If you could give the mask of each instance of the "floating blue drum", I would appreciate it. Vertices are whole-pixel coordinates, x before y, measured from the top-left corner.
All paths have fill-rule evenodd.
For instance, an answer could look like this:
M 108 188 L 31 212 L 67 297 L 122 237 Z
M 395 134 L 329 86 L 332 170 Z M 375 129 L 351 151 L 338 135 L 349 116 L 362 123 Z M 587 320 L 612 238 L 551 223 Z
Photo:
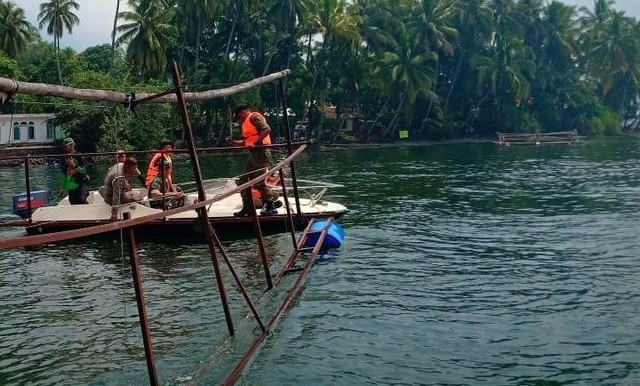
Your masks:
M 328 227 L 326 236 L 322 245 L 322 248 L 339 248 L 344 241 L 345 235 L 344 229 L 339 224 L 332 222 Z M 314 246 L 319 238 L 320 234 L 319 232 L 326 228 L 327 220 L 318 220 L 313 223 L 310 229 L 310 232 L 305 242 L 305 247 L 310 247 Z

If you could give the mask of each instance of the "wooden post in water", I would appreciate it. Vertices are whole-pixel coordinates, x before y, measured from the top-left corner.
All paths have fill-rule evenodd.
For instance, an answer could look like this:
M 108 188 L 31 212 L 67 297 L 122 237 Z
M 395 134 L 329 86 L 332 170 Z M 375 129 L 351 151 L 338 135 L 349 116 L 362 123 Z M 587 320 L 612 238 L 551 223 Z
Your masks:
M 28 222 L 29 221 L 31 221 L 32 217 L 32 202 L 31 198 L 30 177 L 30 157 L 31 156 L 27 155 L 24 160 L 25 166 L 25 185 L 27 197 Z
M 143 341 L 148 371 L 150 380 L 150 384 L 155 386 L 159 384 L 156 369 L 148 319 L 146 311 L 146 304 L 142 284 L 142 279 L 140 271 L 140 264 L 138 250 L 133 227 L 128 228 L 128 242 L 130 261 L 133 279 L 139 318 Z M 126 211 L 122 216 L 126 220 L 130 219 L 130 214 Z
M 282 96 L 283 100 L 283 115 L 285 130 L 285 137 L 287 142 L 289 155 L 293 154 L 293 149 L 292 145 L 291 134 L 289 129 L 287 108 L 288 108 L 287 104 L 286 93 L 283 79 L 279 79 L 279 84 L 280 92 Z M 298 216 L 298 220 L 301 221 L 302 217 L 302 213 L 299 198 L 299 194 L 297 186 L 297 178 L 293 160 L 290 164 L 290 168 L 292 181 L 293 190 L 296 206 Z
M 261 260 L 265 274 L 266 279 L 267 283 L 267 289 L 273 289 L 272 277 L 270 271 L 265 247 L 264 240 L 259 220 L 258 215 L 255 209 L 252 200 L 251 204 L 252 208 L 251 212 L 252 214 L 252 219 L 254 224 L 254 228 L 259 247 Z
M 173 61 L 171 68 L 173 82 L 184 129 L 193 168 L 196 185 L 198 192 L 198 198 L 201 202 L 206 200 L 206 196 L 204 188 L 202 176 L 196 151 L 191 126 L 185 101 L 178 69 L 177 64 Z M 200 207 L 197 210 L 209 248 L 212 262 L 219 292 L 228 328 L 229 333 L 232 337 L 234 333 L 233 321 L 231 317 L 225 289 L 221 273 L 214 241 L 214 232 L 209 221 L 206 207 Z

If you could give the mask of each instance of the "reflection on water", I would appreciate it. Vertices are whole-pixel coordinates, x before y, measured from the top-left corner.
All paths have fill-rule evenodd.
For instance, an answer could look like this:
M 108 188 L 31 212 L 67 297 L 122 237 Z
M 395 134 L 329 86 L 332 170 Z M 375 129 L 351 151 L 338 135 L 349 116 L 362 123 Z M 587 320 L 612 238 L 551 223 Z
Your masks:
M 344 247 L 321 258 L 312 272 L 301 297 L 289 311 L 243 381 L 251 385 L 293 384 L 491 384 L 551 384 L 636 385 L 640 380 L 637 330 L 640 295 L 637 282 L 640 272 L 637 216 L 640 197 L 639 142 L 627 141 L 594 141 L 582 145 L 497 148 L 483 144 L 341 150 L 306 155 L 300 166 L 300 175 L 345 184 L 327 198 L 346 203 L 352 211 L 340 221 L 348 233 Z M 128 261 L 117 236 L 112 240 L 87 241 L 0 252 L 0 301 L 4 309 L 0 316 L 0 384 L 147 384 L 147 378 Z M 229 340 L 206 244 L 178 241 L 141 244 L 142 270 L 159 372 L 164 384 L 212 384 L 226 373 L 233 362 L 227 359 L 257 332 L 232 282 L 226 282 L 239 334 Z M 264 294 L 265 282 L 255 241 L 233 241 L 224 244 L 252 296 L 263 304 L 277 303 Z M 276 268 L 290 251 L 290 238 L 282 235 L 269 237 L 266 246 Z M 205 160 L 205 167 L 224 174 L 214 158 Z M 15 178 L 15 170 L 0 170 L 3 180 Z M 0 187 L 3 199 L 13 193 L 14 187 Z M 241 167 L 230 162 L 228 173 Z M 46 171 L 36 178 L 49 181 Z

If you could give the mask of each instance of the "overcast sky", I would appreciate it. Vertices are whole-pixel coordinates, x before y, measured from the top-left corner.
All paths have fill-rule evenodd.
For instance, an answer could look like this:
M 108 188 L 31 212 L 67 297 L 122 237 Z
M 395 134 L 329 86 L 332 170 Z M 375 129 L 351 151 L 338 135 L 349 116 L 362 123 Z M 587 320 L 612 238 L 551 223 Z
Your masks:
M 61 40 L 62 47 L 70 46 L 77 51 L 82 51 L 88 47 L 111 42 L 111 34 L 116 4 L 116 0 L 76 0 L 80 5 L 80 10 L 76 13 L 80 20 L 80 24 L 75 27 L 71 36 L 65 32 Z M 33 24 L 37 26 L 37 15 L 39 11 L 40 0 L 13 0 L 18 6 L 24 9 L 28 20 Z M 616 9 L 625 11 L 627 15 L 633 16 L 640 19 L 640 0 L 617 0 L 614 6 Z M 593 9 L 594 0 L 563 0 L 566 4 L 581 6 L 586 6 L 590 9 Z M 46 30 L 41 30 L 41 35 L 44 39 L 51 40 L 51 38 L 46 34 Z M 127 1 L 121 1 L 122 7 Z

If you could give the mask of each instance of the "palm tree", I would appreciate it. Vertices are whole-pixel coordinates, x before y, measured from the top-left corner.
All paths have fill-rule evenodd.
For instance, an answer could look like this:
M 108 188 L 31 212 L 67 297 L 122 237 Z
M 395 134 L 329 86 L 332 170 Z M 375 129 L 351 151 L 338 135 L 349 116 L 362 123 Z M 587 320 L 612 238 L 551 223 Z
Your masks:
M 629 103 L 637 98 L 640 85 L 640 69 L 637 64 L 637 59 L 640 54 L 637 31 L 633 29 L 634 23 L 633 19 L 626 17 L 622 11 L 612 11 L 609 20 L 603 27 L 602 31 L 597 36 L 590 54 L 594 64 L 593 69 L 597 68 L 599 74 L 603 74 L 600 79 L 602 95 L 606 104 L 623 116 L 629 107 Z
M 177 30 L 171 22 L 175 8 L 165 7 L 159 3 L 146 0 L 141 1 L 130 1 L 134 11 L 120 12 L 119 17 L 125 23 L 117 27 L 117 31 L 121 34 L 115 44 L 120 45 L 127 44 L 127 57 L 133 62 L 142 77 L 145 70 L 154 73 L 163 70 L 167 63 L 167 50 L 173 46 Z
M 274 20 L 277 33 L 276 34 L 271 54 L 269 56 L 263 71 L 263 76 L 269 71 L 273 57 L 276 55 L 277 48 L 281 40 L 287 39 L 287 47 L 288 53 L 287 57 L 290 58 L 293 47 L 294 37 L 296 33 L 296 28 L 311 12 L 313 4 L 312 0 L 275 0 L 268 10 L 268 15 Z M 288 62 L 286 67 L 290 66 Z
M 9 57 L 16 58 L 25 51 L 26 45 L 33 35 L 31 24 L 25 18 L 24 10 L 11 1 L 0 1 L 0 49 L 4 51 Z
M 316 31 L 321 34 L 322 40 L 321 47 L 316 55 L 314 73 L 308 99 L 309 109 L 313 105 L 314 93 L 320 72 L 329 68 L 334 48 L 336 44 L 342 44 L 355 49 L 361 40 L 361 36 L 359 29 L 361 22 L 360 16 L 355 13 L 355 9 L 344 0 L 321 0 L 318 13 L 309 21 Z M 320 128 L 317 135 L 321 134 Z
M 518 105 L 529 97 L 530 83 L 528 79 L 532 78 L 535 72 L 535 67 L 529 47 L 524 46 L 516 37 L 508 40 L 500 40 L 503 45 L 493 48 L 493 54 L 489 56 L 477 55 L 471 60 L 478 74 L 478 88 L 483 95 L 477 106 L 478 111 L 489 96 L 493 96 L 494 106 L 498 111 L 502 110 L 503 104 Z M 502 123 L 508 123 L 509 115 L 501 117 Z M 473 119 L 469 117 L 466 124 Z
M 193 74 L 197 72 L 200 60 L 201 44 L 201 40 L 203 32 L 203 25 L 214 16 L 221 12 L 227 5 L 229 1 L 213 0 L 179 0 L 177 3 L 182 16 L 185 20 L 184 24 L 185 30 L 183 34 L 184 41 L 188 36 L 193 35 L 193 28 L 195 28 L 195 35 L 196 39 L 194 45 L 194 55 Z M 182 64 L 183 54 L 187 43 L 183 42 L 180 52 L 180 64 Z
M 385 53 L 381 63 L 381 70 L 389 79 L 393 88 L 392 92 L 400 94 L 400 99 L 396 113 L 392 120 L 387 126 L 383 134 L 385 136 L 394 131 L 399 121 L 400 114 L 407 107 L 407 112 L 412 107 L 419 95 L 423 95 L 430 99 L 438 97 L 431 92 L 436 76 L 434 69 L 427 61 L 437 61 L 437 55 L 432 52 L 425 54 L 423 48 L 415 44 L 417 36 L 404 28 L 397 32 L 397 46 L 395 51 Z
M 487 44 L 493 33 L 492 19 L 493 15 L 492 9 L 487 5 L 485 0 L 459 0 L 457 7 L 457 14 L 455 28 L 459 32 L 459 36 L 455 50 L 458 56 L 458 60 L 444 104 L 443 109 L 447 109 L 458 84 L 460 83 L 459 79 L 462 78 L 461 84 L 466 85 L 472 84 L 470 81 L 472 69 L 470 63 L 470 58 L 474 52 L 478 52 Z M 459 92 L 463 95 L 468 93 L 464 91 Z
M 113 71 L 114 63 L 115 59 L 116 37 L 116 31 L 120 6 L 120 0 L 116 0 L 116 9 L 114 17 L 113 27 L 111 37 L 111 63 L 109 71 L 110 75 Z
M 74 26 L 80 22 L 73 10 L 79 10 L 79 4 L 74 0 L 52 0 L 40 4 L 40 11 L 38 15 L 38 26 L 41 30 L 46 24 L 46 29 L 48 34 L 53 36 L 54 40 L 54 46 L 56 53 L 58 76 L 60 84 L 62 84 L 62 76 L 60 66 L 60 60 L 59 56 L 60 50 L 60 40 L 63 35 L 65 28 L 70 35 Z
M 579 51 L 577 41 L 579 34 L 578 26 L 576 20 L 576 13 L 575 6 L 569 6 L 554 0 L 545 9 L 542 16 L 543 34 L 541 52 L 537 55 L 540 62 L 537 73 L 547 75 L 541 79 L 538 75 L 538 82 L 545 81 L 545 86 L 556 84 L 566 78 L 567 72 L 572 70 L 575 66 Z
M 458 31 L 452 27 L 452 22 L 454 15 L 458 12 L 457 5 L 457 0 L 421 0 L 412 10 L 409 22 L 409 28 L 415 33 L 423 47 L 426 55 L 433 53 L 435 54 L 436 76 L 431 92 L 435 95 L 440 73 L 440 54 L 452 55 L 454 51 L 453 41 L 458 35 Z M 429 98 L 429 104 L 419 132 L 422 132 L 426 124 L 426 120 L 430 115 L 436 98 Z

